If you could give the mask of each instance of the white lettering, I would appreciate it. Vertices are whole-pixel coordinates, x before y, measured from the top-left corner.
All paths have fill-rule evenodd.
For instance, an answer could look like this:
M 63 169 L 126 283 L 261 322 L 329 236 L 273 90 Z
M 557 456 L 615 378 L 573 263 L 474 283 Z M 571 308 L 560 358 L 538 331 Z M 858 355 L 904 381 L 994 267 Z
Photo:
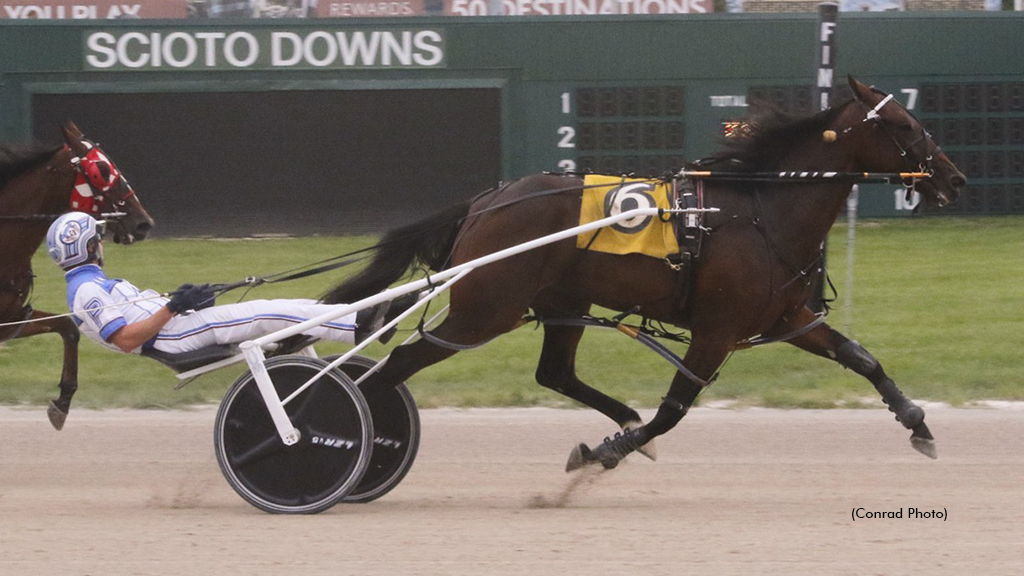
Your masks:
M 129 42 L 134 41 L 143 46 L 148 46 L 150 43 L 148 38 L 141 33 L 135 32 L 129 32 L 120 37 L 117 42 L 117 54 L 119 62 L 123 65 L 129 68 L 138 68 L 146 65 L 150 60 L 150 55 L 144 51 L 140 51 L 139 59 L 133 60 L 129 57 L 128 48 Z
M 392 56 L 395 57 L 400 65 L 408 66 L 412 64 L 412 36 L 411 32 L 406 31 L 401 33 L 401 39 L 400 43 L 393 33 L 386 33 L 383 38 L 384 39 L 382 53 L 383 57 L 382 64 L 389 67 L 392 63 Z
M 907 102 L 905 106 L 907 110 L 911 111 L 915 109 L 918 93 L 918 89 L 914 88 L 902 88 L 900 92 L 907 95 Z
M 820 88 L 831 88 L 833 84 L 833 69 L 819 69 L 817 86 Z
M 140 3 L 135 5 L 121 5 L 121 10 L 123 15 L 134 18 L 140 18 L 140 14 L 139 14 L 141 7 Z
M 105 32 L 99 32 L 88 35 L 87 42 L 87 46 L 91 53 L 85 57 L 89 65 L 96 68 L 108 68 L 117 63 L 117 55 L 112 46 L 116 43 L 113 34 Z
M 413 38 L 413 44 L 421 52 L 413 53 L 413 60 L 417 65 L 424 66 L 435 66 L 441 63 L 444 57 L 443 49 L 441 48 L 442 38 L 441 34 L 435 31 L 425 30 L 416 33 Z
M 100 19 L 99 4 L 62 4 L 54 6 L 33 5 L 3 6 L 7 18 L 12 19 Z M 141 17 L 141 10 L 142 4 L 113 4 L 102 14 L 105 19 L 114 19 L 127 17 L 136 18 Z
M 247 67 L 253 64 L 259 56 L 259 47 L 255 36 L 247 32 L 236 32 L 227 36 L 224 46 L 224 56 L 227 62 L 233 66 L 241 68 Z M 235 49 L 235 45 L 238 40 L 242 40 L 247 44 L 248 52 L 247 57 L 243 58 L 238 56 Z
M 748 107 L 748 104 L 746 100 L 746 95 L 720 95 L 716 96 L 710 96 L 710 103 L 712 107 Z
M 483 16 L 487 15 L 487 5 L 485 0 L 452 0 L 451 9 L 452 14 L 459 16 Z M 504 14 L 508 14 L 506 6 Z
M 832 22 L 823 22 L 821 25 L 821 31 L 820 42 L 824 43 L 829 41 L 829 38 L 832 36 L 836 23 Z
M 336 33 L 337 41 L 343 64 L 347 66 L 355 66 L 358 57 L 361 61 L 362 65 L 369 66 L 375 64 L 378 47 L 380 40 L 380 32 L 372 32 L 370 35 L 370 40 L 367 44 L 366 35 L 363 31 L 358 31 L 351 34 L 351 39 L 349 39 L 349 35 L 343 32 Z
M 182 32 L 176 32 L 170 34 L 164 39 L 162 47 L 163 60 L 173 67 L 180 68 L 188 66 L 194 63 L 197 57 L 198 47 L 195 38 L 189 34 Z M 184 55 L 181 59 L 176 57 L 174 51 L 174 43 L 180 41 L 184 46 Z M 155 62 L 154 65 L 160 65 Z
M 152 63 L 152 67 L 160 67 L 161 65 L 160 34 L 156 32 L 150 34 L 150 40 Z
M 311 33 L 307 36 L 304 42 L 304 56 L 306 61 L 315 66 L 321 67 L 326 66 L 332 63 L 337 59 L 339 49 L 328 32 L 320 31 Z M 317 57 L 315 51 L 315 45 L 317 40 L 322 40 L 326 48 L 326 54 L 322 57 Z
M 50 7 L 29 6 L 24 8 L 22 18 L 31 19 L 53 19 L 52 8 Z
M 583 15 L 606 14 L 664 14 L 707 13 L 710 9 L 710 2 L 706 0 L 502 0 L 502 12 L 506 15 Z M 452 0 L 451 11 L 453 15 L 466 16 L 487 15 L 483 0 Z M 481 5 L 480 10 L 475 9 L 478 1 Z
M 225 38 L 226 34 L 222 32 L 200 32 L 195 34 L 196 38 L 204 43 L 204 52 L 205 56 L 204 61 L 205 66 L 212 67 L 216 65 L 216 41 Z
M 182 31 L 160 32 L 96 32 L 86 37 L 86 65 L 92 68 L 107 69 L 117 66 L 132 68 L 209 68 L 229 66 L 239 68 L 257 66 L 289 67 L 303 64 L 318 67 L 438 66 L 444 62 L 443 35 L 436 30 L 366 30 L 339 32 L 319 30 L 306 33 L 285 31 L 225 32 L 190 32 Z M 260 60 L 261 50 L 269 50 L 269 56 Z
M 271 37 L 271 62 L 272 66 L 292 66 L 298 63 L 303 57 L 302 48 L 302 39 L 298 34 L 290 32 L 274 32 Z M 284 52 L 285 48 L 284 44 L 286 41 L 291 44 L 290 48 L 291 52 L 290 56 L 285 57 Z

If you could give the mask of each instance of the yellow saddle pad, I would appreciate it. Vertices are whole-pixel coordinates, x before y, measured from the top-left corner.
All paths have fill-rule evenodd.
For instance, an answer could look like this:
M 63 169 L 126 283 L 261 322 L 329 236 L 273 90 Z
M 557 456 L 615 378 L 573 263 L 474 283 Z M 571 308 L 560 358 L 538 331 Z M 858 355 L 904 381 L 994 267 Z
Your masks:
M 584 189 L 579 223 L 582 225 L 632 209 L 650 207 L 670 208 L 670 195 L 669 184 L 655 179 L 634 179 L 617 176 L 587 175 L 584 181 Z M 679 246 L 670 222 L 664 222 L 656 216 L 638 216 L 598 230 L 577 235 L 577 247 L 606 253 L 621 254 L 638 253 L 662 259 L 670 254 L 678 254 Z

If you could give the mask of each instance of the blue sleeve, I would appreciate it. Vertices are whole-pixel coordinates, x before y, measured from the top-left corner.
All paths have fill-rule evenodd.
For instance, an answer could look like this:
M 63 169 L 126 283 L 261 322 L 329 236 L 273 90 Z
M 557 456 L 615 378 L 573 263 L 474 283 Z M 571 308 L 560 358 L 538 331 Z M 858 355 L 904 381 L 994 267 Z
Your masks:
M 123 317 L 118 317 L 104 325 L 100 330 L 100 335 L 105 341 L 109 341 L 110 337 L 118 330 L 128 325 L 126 321 Z

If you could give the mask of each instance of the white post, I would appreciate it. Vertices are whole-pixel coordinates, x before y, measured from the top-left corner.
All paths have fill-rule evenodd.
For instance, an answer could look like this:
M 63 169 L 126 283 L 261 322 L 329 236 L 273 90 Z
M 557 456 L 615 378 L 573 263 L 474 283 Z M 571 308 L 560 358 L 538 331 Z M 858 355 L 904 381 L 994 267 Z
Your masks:
M 844 305 L 845 312 L 844 316 L 846 336 L 852 338 L 853 294 L 855 251 L 855 229 L 857 216 L 859 189 L 859 185 L 854 185 L 847 201 L 847 266 Z

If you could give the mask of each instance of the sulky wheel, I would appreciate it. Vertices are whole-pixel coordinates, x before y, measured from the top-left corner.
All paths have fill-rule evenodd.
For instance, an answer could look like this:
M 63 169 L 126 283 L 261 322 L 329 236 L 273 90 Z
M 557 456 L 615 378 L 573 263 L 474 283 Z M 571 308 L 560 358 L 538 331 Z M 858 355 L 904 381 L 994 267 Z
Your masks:
M 359 485 L 342 500 L 346 502 L 365 503 L 381 497 L 397 486 L 409 471 L 417 454 L 420 436 L 420 425 L 417 408 L 411 393 L 403 382 L 391 390 L 374 395 L 373 399 L 368 399 L 374 425 L 374 446 L 369 465 Z M 355 355 L 339 368 L 353 380 L 357 379 L 376 364 L 375 360 Z M 330 362 L 338 356 L 330 356 L 324 359 Z
M 300 441 L 292 446 L 285 445 L 278 434 L 251 372 L 247 371 L 231 386 L 221 403 L 215 423 L 215 450 L 219 466 L 227 481 L 242 498 L 256 507 L 271 513 L 317 513 L 327 509 L 352 492 L 359 483 L 369 462 L 372 449 L 373 426 L 369 409 L 364 399 L 349 377 L 337 370 L 331 370 L 284 407 L 288 416 L 301 435 Z M 266 360 L 265 367 L 282 401 L 327 365 L 323 360 L 300 356 L 283 356 Z

